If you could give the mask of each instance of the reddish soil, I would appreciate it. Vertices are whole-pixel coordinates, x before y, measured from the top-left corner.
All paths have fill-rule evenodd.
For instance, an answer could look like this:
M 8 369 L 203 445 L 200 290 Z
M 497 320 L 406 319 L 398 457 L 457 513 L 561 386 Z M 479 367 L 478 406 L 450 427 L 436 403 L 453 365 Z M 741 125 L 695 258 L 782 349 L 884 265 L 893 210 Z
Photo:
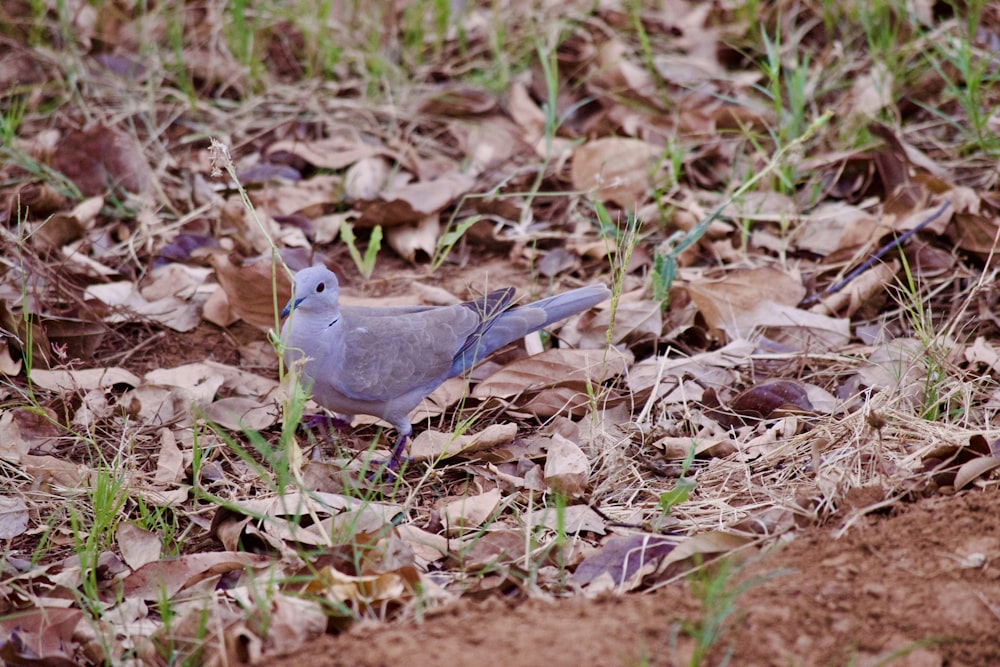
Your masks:
M 784 546 L 750 561 L 732 585 L 747 585 L 703 664 L 719 664 L 731 653 L 730 665 L 899 665 L 916 666 L 1000 665 L 1000 490 L 992 488 L 897 505 L 888 515 L 864 517 L 835 540 L 836 525 L 808 529 Z M 694 652 L 691 624 L 714 617 L 685 582 L 649 592 L 590 600 L 504 602 L 494 599 L 483 602 L 463 601 L 428 613 L 421 623 L 362 624 L 339 636 L 327 636 L 271 664 L 276 667 L 308 664 L 312 667 L 407 665 L 688 665 Z

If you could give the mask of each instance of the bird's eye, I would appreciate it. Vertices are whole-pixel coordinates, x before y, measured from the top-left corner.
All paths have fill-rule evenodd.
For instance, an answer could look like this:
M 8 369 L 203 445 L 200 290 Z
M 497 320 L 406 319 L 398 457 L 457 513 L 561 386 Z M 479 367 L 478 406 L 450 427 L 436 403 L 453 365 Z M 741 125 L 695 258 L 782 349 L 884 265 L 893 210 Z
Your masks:
M 319 293 L 323 292 L 325 289 L 325 284 L 321 282 L 321 283 L 318 284 L 316 288 L 316 292 Z

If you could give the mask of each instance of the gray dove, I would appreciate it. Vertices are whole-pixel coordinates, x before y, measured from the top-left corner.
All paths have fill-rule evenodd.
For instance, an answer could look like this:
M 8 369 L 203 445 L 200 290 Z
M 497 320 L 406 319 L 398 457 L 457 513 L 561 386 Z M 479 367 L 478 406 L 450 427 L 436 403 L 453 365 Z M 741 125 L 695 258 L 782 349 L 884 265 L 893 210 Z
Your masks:
M 403 448 L 413 429 L 408 414 L 446 379 L 460 375 L 498 349 L 537 330 L 596 305 L 610 297 L 610 291 L 604 284 L 587 286 L 521 306 L 510 307 L 516 290 L 511 287 L 494 291 L 474 301 L 448 306 L 357 307 L 339 305 L 339 283 L 335 274 L 321 265 L 299 271 L 294 278 L 294 295 L 282 312 L 283 318 L 291 314 L 282 327 L 281 336 L 287 366 L 304 357 L 303 381 L 316 403 L 340 415 L 368 414 L 382 419 L 396 428 L 398 436 L 388 466 L 393 471 L 401 465 Z

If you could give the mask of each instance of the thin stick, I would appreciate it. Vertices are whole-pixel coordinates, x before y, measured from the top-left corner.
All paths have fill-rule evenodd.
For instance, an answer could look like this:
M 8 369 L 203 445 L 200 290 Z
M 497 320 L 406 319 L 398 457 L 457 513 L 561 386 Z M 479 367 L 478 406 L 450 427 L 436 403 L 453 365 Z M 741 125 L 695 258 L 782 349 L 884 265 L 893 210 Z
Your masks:
M 941 216 L 950 205 L 950 200 L 947 200 L 929 217 L 891 241 L 883 245 L 872 257 L 852 271 L 840 281 L 828 287 L 821 292 L 804 299 L 801 305 L 805 306 L 814 304 L 824 297 L 839 291 L 845 287 L 850 282 L 869 269 L 882 257 L 891 250 L 898 247 L 916 233 Z

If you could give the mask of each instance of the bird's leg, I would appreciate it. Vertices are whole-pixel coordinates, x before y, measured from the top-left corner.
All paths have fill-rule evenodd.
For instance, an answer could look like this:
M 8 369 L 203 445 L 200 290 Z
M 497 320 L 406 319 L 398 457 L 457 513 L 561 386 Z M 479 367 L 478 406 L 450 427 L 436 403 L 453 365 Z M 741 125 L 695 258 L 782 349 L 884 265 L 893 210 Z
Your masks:
M 401 432 L 393 448 L 390 459 L 388 463 L 388 470 L 393 471 L 398 470 L 403 463 L 410 460 L 402 455 L 409 433 Z
M 411 459 L 402 455 L 407 441 L 412 432 L 412 427 L 405 429 L 399 429 L 399 436 L 393 447 L 390 457 L 388 461 L 373 459 L 370 463 L 380 467 L 379 469 L 369 474 L 367 479 L 372 480 L 377 479 L 383 471 L 395 477 L 404 463 L 408 463 Z

